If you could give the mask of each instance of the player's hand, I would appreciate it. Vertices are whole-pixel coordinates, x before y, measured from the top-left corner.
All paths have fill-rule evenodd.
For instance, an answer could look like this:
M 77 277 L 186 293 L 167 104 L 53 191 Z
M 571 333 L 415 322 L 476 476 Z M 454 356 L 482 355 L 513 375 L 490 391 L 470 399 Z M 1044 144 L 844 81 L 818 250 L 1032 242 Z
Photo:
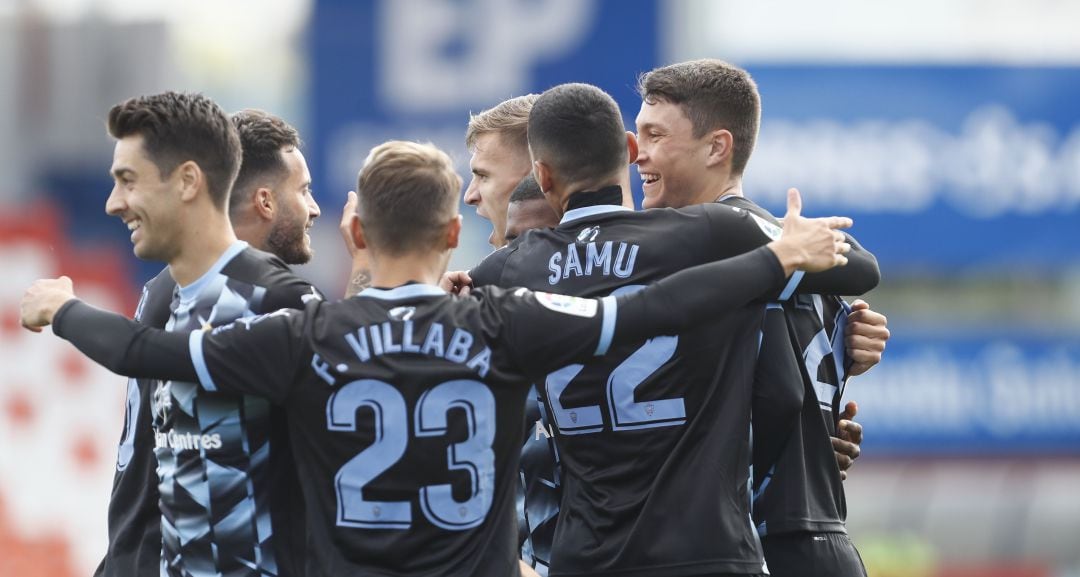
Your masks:
M 848 372 L 849 376 L 855 376 L 865 373 L 880 362 L 890 333 L 887 327 L 887 320 L 886 316 L 870 309 L 869 304 L 859 298 L 851 304 L 852 312 L 848 317 L 845 342 L 847 355 L 853 362 Z
M 831 437 L 833 447 L 838 467 L 840 471 L 842 480 L 846 480 L 847 472 L 861 453 L 861 444 L 863 440 L 863 429 L 861 425 L 853 420 L 858 410 L 857 404 L 852 401 L 847 403 L 844 410 L 840 415 L 840 419 L 837 424 L 838 437 Z
M 468 296 L 471 291 L 472 284 L 472 280 L 466 271 L 447 271 L 440 280 L 439 286 L 448 293 L 463 296 Z
M 62 276 L 56 279 L 40 279 L 30 286 L 25 293 L 20 304 L 21 325 L 32 332 L 41 332 L 44 327 L 52 323 L 56 311 L 69 300 L 75 298 L 72 280 L 68 277 Z
M 836 266 L 841 266 L 847 263 L 846 253 L 852 249 L 839 229 L 852 226 L 852 219 L 844 217 L 805 218 L 801 216 L 801 197 L 797 189 L 788 189 L 788 209 L 783 221 L 783 232 L 779 240 L 769 244 L 777 254 L 788 276 L 797 268 L 809 272 L 820 272 Z
M 519 560 L 519 568 L 521 577 L 539 577 L 539 575 L 534 569 L 530 567 L 523 561 Z

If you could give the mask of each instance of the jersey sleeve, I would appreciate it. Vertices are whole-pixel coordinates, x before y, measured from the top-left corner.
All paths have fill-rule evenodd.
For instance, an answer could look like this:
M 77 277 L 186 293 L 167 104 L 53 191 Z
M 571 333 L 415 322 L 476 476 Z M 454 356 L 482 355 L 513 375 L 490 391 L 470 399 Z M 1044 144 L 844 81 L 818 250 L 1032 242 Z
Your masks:
M 714 259 L 726 258 L 747 252 L 779 238 L 782 232 L 780 224 L 742 208 L 713 203 L 700 206 L 709 219 L 711 239 L 707 244 L 713 251 L 710 257 Z M 795 272 L 779 292 L 771 296 L 775 299 L 786 300 L 793 294 L 830 294 L 861 295 L 875 287 L 881 278 L 876 258 L 862 247 L 854 238 L 844 233 L 853 248 L 848 255 L 848 265 L 817 273 Z
M 501 340 L 511 349 L 515 361 L 527 370 L 526 375 L 535 376 L 573 362 L 582 362 L 592 356 L 603 355 L 613 346 L 638 342 L 660 335 L 673 335 L 714 319 L 769 292 L 775 291 L 783 281 L 783 270 L 778 259 L 770 249 L 762 247 L 745 254 L 684 270 L 632 294 L 591 299 L 517 289 L 509 291 L 498 311 L 506 328 Z
M 774 252 L 766 247 L 760 247 L 745 254 L 693 267 L 669 276 L 640 291 L 617 297 L 612 304 L 612 314 L 617 316 L 611 338 L 613 344 L 633 343 L 659 335 L 674 335 L 703 323 L 708 322 L 777 290 L 784 280 L 784 271 Z
M 270 287 L 258 313 L 268 313 L 285 308 L 294 309 L 302 309 L 310 302 L 317 302 L 326 300 L 322 294 L 310 283 L 298 277 L 287 269 L 279 272 L 272 281 L 266 283 Z
M 137 378 L 153 378 L 167 380 L 195 381 L 197 376 L 188 353 L 188 335 L 184 333 L 173 333 L 144 325 L 118 314 L 99 309 L 73 298 L 63 305 L 53 317 L 53 330 L 56 335 L 70 342 L 93 361 L 120 375 Z
M 140 324 L 121 315 L 98 309 L 76 299 L 65 304 L 54 317 L 54 333 L 70 342 L 91 359 L 111 371 L 128 377 L 199 382 L 202 388 L 263 396 L 278 402 L 284 400 L 299 369 L 303 316 L 300 311 L 284 309 L 262 316 L 245 318 L 209 331 L 196 331 L 189 333 L 169 332 Z
M 803 376 L 802 360 L 797 353 L 799 348 L 790 332 L 785 307 L 779 303 L 770 303 L 766 308 L 754 377 L 752 404 L 753 422 L 753 437 L 754 489 L 758 488 L 788 442 L 806 398 L 806 386 Z
M 613 326 L 614 316 L 605 314 L 605 302 L 600 299 L 574 297 L 543 292 L 536 292 L 523 288 L 501 290 L 492 288 L 484 291 L 485 316 L 499 329 L 494 340 L 508 354 L 510 365 L 520 369 L 523 376 L 532 378 L 544 374 L 553 368 L 606 352 Z M 606 306 L 614 306 L 614 301 L 609 299 Z M 603 342 L 606 335 L 608 343 Z
M 256 395 L 264 397 L 276 403 L 282 403 L 289 395 L 302 367 L 301 360 L 306 349 L 304 336 L 305 316 L 301 311 L 293 309 L 280 309 L 274 312 L 259 316 L 246 318 L 206 331 L 197 331 L 190 333 L 189 343 L 190 357 L 200 384 L 206 390 Z
M 798 271 L 793 275 L 779 297 L 780 300 L 787 300 L 793 294 L 862 295 L 876 287 L 880 280 L 880 270 L 875 256 L 864 248 L 850 234 L 844 233 L 852 250 L 847 254 L 848 262 L 845 266 L 835 267 L 823 272 L 808 274 Z

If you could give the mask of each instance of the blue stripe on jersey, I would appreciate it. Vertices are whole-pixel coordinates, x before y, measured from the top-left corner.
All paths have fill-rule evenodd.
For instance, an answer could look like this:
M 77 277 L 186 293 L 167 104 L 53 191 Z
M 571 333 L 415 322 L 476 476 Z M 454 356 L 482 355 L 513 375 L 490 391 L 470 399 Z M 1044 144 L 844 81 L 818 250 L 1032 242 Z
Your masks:
M 427 296 L 445 296 L 447 293 L 438 286 L 422 284 L 412 284 L 397 287 L 392 289 L 380 289 L 372 287 L 365 289 L 356 295 L 357 296 L 376 298 L 383 300 L 399 300 Z
M 632 212 L 632 209 L 619 205 L 594 205 L 573 209 L 565 212 L 560 222 L 560 225 L 571 221 L 591 216 L 621 211 L 628 211 Z
M 601 356 L 605 354 L 610 347 L 616 322 L 617 312 L 617 303 L 614 296 L 609 296 L 601 298 L 603 309 L 603 314 L 601 334 L 595 354 L 595 356 Z
M 189 349 L 192 362 L 201 385 L 208 391 L 215 392 L 218 390 L 207 367 L 203 352 L 203 339 L 206 331 L 198 330 L 190 332 L 189 341 Z
M 778 300 L 788 300 L 793 294 L 803 278 L 806 272 L 801 270 L 796 270 L 785 287 Z

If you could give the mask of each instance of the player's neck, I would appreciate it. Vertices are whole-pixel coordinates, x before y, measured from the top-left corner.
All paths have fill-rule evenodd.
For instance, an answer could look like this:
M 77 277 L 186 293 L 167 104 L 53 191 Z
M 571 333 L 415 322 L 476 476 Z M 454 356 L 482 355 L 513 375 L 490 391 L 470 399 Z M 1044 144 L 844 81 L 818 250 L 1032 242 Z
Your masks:
M 237 238 L 226 215 L 216 210 L 206 212 L 190 219 L 184 230 L 181 245 L 174 258 L 169 262 L 170 274 L 180 287 L 189 285 L 197 280 L 209 270 L 232 244 L 236 242 Z
M 726 196 L 744 196 L 741 177 L 731 177 L 720 185 L 708 187 L 696 200 L 695 204 L 702 204 L 712 202 Z
M 370 259 L 371 286 L 378 288 L 393 288 L 413 282 L 432 285 L 438 285 L 441 277 L 445 271 L 449 258 L 449 250 L 444 253 L 427 253 L 422 255 L 394 256 L 386 256 L 377 254 L 373 252 L 369 253 Z
M 561 187 L 557 187 L 553 190 L 558 196 L 558 206 L 554 207 L 560 219 L 565 214 L 571 196 L 577 192 L 595 191 L 612 186 L 619 186 L 621 190 L 621 205 L 631 209 L 635 208 L 628 176 L 624 177 L 601 179 L 588 182 L 577 182 Z

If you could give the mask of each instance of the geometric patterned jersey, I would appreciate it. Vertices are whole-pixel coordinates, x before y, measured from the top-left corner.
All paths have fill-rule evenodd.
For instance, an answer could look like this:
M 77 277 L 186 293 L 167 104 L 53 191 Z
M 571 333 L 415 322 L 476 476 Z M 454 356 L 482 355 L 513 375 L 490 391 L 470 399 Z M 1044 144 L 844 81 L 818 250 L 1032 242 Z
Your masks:
M 185 577 L 222 576 L 232 577 L 293 575 L 301 573 L 293 555 L 301 551 L 304 535 L 303 515 L 294 503 L 298 482 L 287 438 L 283 412 L 262 398 L 204 391 L 195 382 L 157 381 L 151 399 L 162 518 L 162 575 Z M 284 308 L 298 308 L 319 294 L 275 257 L 247 247 L 247 243 L 237 242 L 197 281 L 176 291 L 166 331 L 188 332 Z

